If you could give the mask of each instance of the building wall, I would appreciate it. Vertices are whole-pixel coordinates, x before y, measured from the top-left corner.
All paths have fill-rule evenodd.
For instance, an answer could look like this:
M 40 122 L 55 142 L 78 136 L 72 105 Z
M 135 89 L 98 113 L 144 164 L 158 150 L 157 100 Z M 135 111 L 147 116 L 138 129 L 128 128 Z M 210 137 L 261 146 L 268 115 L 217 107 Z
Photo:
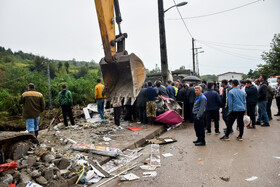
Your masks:
M 242 80 L 242 75 L 241 74 L 237 74 L 229 73 L 230 74 L 226 74 L 219 76 L 218 77 L 218 81 L 220 82 L 224 79 L 228 80 L 232 79 L 233 81 L 233 79 Z

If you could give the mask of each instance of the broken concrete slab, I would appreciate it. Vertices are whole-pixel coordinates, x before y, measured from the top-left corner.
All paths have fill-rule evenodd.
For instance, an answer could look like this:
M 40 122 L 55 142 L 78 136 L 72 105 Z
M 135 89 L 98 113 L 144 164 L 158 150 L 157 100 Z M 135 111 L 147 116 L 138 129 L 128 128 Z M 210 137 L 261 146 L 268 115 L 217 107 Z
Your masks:
M 154 144 L 160 144 L 158 145 L 166 144 L 170 143 L 177 142 L 177 140 L 173 138 L 169 137 L 159 137 L 157 138 L 152 139 L 146 141 L 149 143 Z
M 136 175 L 132 173 L 128 173 L 128 174 L 121 176 L 121 180 L 124 181 L 130 181 L 135 180 L 141 178 Z
M 157 172 L 156 171 L 152 171 L 150 172 L 143 172 L 143 177 L 156 177 L 157 176 Z

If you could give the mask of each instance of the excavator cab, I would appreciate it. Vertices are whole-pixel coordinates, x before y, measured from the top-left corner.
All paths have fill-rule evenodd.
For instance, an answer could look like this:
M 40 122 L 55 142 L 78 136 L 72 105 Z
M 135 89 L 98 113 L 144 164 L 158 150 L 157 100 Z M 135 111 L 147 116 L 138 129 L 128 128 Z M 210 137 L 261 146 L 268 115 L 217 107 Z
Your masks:
M 103 78 L 105 88 L 103 92 L 107 99 L 112 102 L 117 98 L 118 100 L 123 98 L 125 104 L 129 101 L 131 102 L 127 104 L 133 104 L 145 80 L 146 74 L 144 65 L 141 59 L 134 54 L 135 53 L 128 54 L 125 48 L 125 40 L 127 37 L 127 33 L 122 33 L 120 24 L 122 20 L 120 12 L 118 0 L 95 0 L 95 2 L 100 29 L 105 56 L 100 62 L 100 66 Z M 117 36 L 115 33 L 115 21 L 118 25 L 119 34 Z M 114 17 L 114 9 L 116 15 Z

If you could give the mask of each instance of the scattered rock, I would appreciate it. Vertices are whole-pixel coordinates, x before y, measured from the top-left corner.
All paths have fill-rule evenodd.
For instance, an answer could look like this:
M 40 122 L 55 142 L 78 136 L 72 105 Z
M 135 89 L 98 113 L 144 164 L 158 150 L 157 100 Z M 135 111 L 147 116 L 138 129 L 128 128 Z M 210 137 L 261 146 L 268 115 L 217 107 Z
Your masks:
M 230 177 L 220 177 L 221 180 L 228 182 L 230 181 Z
M 49 181 L 50 179 L 51 181 L 54 177 L 54 174 L 53 169 L 48 169 L 43 172 L 44 174 L 44 178 Z
M 31 177 L 25 173 L 21 173 L 21 182 L 26 184 L 27 183 L 31 180 Z
M 0 181 L 4 183 L 9 184 L 13 182 L 13 176 L 10 174 L 6 174 L 6 175 L 0 178 Z
M 27 159 L 27 163 L 29 167 L 30 165 L 30 167 L 34 165 L 35 164 L 37 160 L 35 159 L 38 159 L 34 156 L 29 156 Z
M 55 159 L 54 155 L 53 155 L 49 153 L 50 154 L 46 154 L 42 156 L 42 159 L 43 161 L 48 163 Z
M 42 185 L 44 185 L 48 184 L 48 182 L 43 176 L 39 176 L 41 177 L 36 178 L 36 182 L 37 182 Z
M 69 160 L 65 158 L 60 158 L 62 159 L 56 159 L 53 161 L 54 163 L 60 170 L 65 169 L 70 165 L 70 161 Z
M 41 173 L 37 170 L 35 170 L 30 174 L 32 178 L 37 178 L 41 176 Z

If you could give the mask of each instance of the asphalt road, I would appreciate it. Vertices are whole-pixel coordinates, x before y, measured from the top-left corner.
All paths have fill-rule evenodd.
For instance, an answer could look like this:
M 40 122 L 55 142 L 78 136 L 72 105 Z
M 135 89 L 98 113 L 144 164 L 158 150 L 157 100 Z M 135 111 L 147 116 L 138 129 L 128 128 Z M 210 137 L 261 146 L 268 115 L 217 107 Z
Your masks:
M 204 147 L 197 147 L 191 142 L 196 139 L 193 127 L 193 124 L 183 124 L 183 126 L 163 134 L 162 137 L 170 136 L 176 138 L 178 142 L 162 145 L 160 149 L 161 153 L 170 153 L 174 156 L 165 158 L 161 155 L 161 167 L 156 169 L 157 176 L 153 178 L 142 178 L 143 171 L 138 167 L 129 172 L 139 175 L 140 179 L 132 181 L 121 182 L 110 186 L 133 187 L 146 186 L 157 187 L 206 186 L 259 186 L 263 187 L 280 186 L 280 160 L 272 156 L 280 157 L 280 123 L 275 116 L 270 123 L 271 127 L 263 127 L 257 126 L 257 129 L 245 129 L 243 142 L 238 142 L 236 138 L 238 134 L 236 130 L 234 134 L 230 136 L 230 142 L 219 141 L 219 139 L 222 135 L 211 134 L 206 136 L 207 145 Z M 256 180 L 249 182 L 245 180 L 253 176 L 258 176 Z M 220 132 L 225 126 L 222 119 L 220 122 Z M 276 114 L 276 107 L 274 104 L 272 108 L 272 113 Z M 235 130 L 236 125 L 233 126 Z

